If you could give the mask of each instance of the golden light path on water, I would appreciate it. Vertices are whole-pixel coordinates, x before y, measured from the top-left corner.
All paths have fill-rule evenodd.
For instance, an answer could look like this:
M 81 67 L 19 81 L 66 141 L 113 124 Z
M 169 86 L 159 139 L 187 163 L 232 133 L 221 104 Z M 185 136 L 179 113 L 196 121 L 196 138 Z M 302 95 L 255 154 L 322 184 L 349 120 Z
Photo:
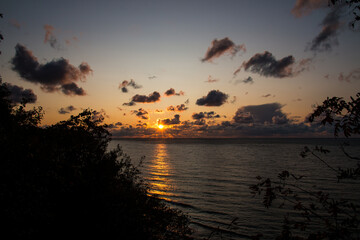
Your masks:
M 161 198 L 165 200 L 171 200 L 165 196 L 169 196 L 174 195 L 170 192 L 173 192 L 174 184 L 169 178 L 169 176 L 171 173 L 171 167 L 169 164 L 169 157 L 166 144 L 155 144 L 154 156 L 150 163 L 148 167 L 149 169 L 149 173 L 148 179 L 152 186 L 149 192 L 152 195 L 157 195 Z

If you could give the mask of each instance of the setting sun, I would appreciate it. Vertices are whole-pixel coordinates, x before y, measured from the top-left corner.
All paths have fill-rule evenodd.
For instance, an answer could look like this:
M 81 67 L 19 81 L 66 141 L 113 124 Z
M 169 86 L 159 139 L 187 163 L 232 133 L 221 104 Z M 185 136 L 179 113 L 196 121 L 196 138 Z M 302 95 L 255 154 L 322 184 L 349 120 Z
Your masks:
M 164 127 L 164 126 L 160 124 L 161 125 L 158 125 L 159 130 L 160 129 L 163 129 Z

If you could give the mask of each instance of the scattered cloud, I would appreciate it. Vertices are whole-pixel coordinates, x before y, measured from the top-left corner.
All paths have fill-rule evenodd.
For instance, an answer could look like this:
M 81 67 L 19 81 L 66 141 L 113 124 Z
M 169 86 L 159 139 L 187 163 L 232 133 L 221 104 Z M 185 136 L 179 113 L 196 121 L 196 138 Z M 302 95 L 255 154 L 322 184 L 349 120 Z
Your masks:
M 168 119 L 162 119 L 158 120 L 158 124 L 167 125 L 173 125 L 180 124 L 180 115 L 177 114 L 173 116 L 175 117 L 171 119 L 166 118 Z
M 161 114 L 165 112 L 162 110 L 157 109 L 156 108 L 155 113 Z
M 233 73 L 235 77 L 239 71 L 240 72 L 243 67 L 245 71 L 250 71 L 266 77 L 284 78 L 285 77 L 293 77 L 297 75 L 301 72 L 307 69 L 309 64 L 311 63 L 311 59 L 303 59 L 295 66 L 295 58 L 290 55 L 279 60 L 276 60 L 272 53 L 266 51 L 263 53 L 257 53 L 247 61 L 244 61 L 242 65 Z M 247 83 L 251 83 L 253 79 L 245 79 Z
M 32 89 L 25 89 L 22 87 L 8 83 L 5 83 L 5 85 L 9 91 L 10 92 L 10 96 L 9 94 L 8 98 L 11 102 L 16 104 L 25 102 L 28 103 L 35 103 L 37 100 L 37 96 L 33 91 Z
M 147 111 L 142 108 L 140 108 L 137 110 L 130 111 L 133 113 L 131 114 L 136 114 L 137 117 L 142 119 L 147 120 L 149 118 L 148 113 Z
M 204 58 L 200 61 L 205 62 L 205 61 L 210 62 L 212 62 L 213 58 L 217 58 L 226 53 L 228 53 L 232 56 L 235 56 L 237 52 L 241 51 L 246 52 L 246 48 L 244 44 L 240 45 L 235 45 L 230 39 L 226 37 L 226 38 L 220 40 L 214 39 L 212 42 L 210 47 L 208 48 Z
M 220 115 L 215 113 L 214 111 L 209 111 L 211 112 L 205 112 L 193 113 L 192 115 L 192 119 L 196 120 L 205 119 L 209 119 L 220 118 Z
M 208 80 L 204 82 L 211 83 L 217 82 L 220 80 L 212 78 L 212 77 L 210 74 L 208 77 Z
M 344 82 L 349 82 L 349 83 L 353 80 L 360 80 L 360 68 L 356 69 L 355 69 L 351 71 L 351 72 L 346 75 L 343 75 L 345 74 L 341 72 L 339 75 L 338 80 L 341 82 L 346 81 Z
M 153 79 L 158 78 L 155 76 L 149 76 L 148 79 L 152 80 Z
M 275 95 L 270 94 L 266 94 L 261 96 L 261 97 L 267 98 L 273 96 L 271 97 L 275 97 Z
M 250 76 L 245 79 L 239 79 L 234 81 L 234 85 L 236 85 L 240 83 L 249 84 L 253 84 L 254 82 L 252 77 Z
M 124 106 L 132 106 L 136 105 L 136 102 L 141 103 L 153 103 L 159 101 L 160 101 L 160 94 L 158 92 L 154 91 L 154 92 L 148 95 L 149 96 L 143 95 L 136 94 L 136 95 L 132 97 L 131 101 L 127 103 L 123 103 Z
M 173 88 L 171 88 L 167 90 L 164 94 L 166 96 L 172 96 L 176 95 L 177 96 L 181 96 L 185 94 L 183 93 L 185 92 L 181 91 L 178 93 L 177 94 Z
M 128 87 L 131 87 L 135 89 L 138 89 L 142 87 L 141 85 L 136 84 L 134 80 L 133 79 L 129 80 L 131 81 L 125 80 L 121 83 L 120 83 L 118 88 L 122 90 L 122 92 L 127 93 L 128 91 Z
M 77 109 L 73 106 L 71 105 L 69 106 L 64 108 L 60 108 L 60 110 L 58 110 L 58 113 L 61 114 L 67 114 Z
M 228 98 L 228 94 L 226 94 L 218 90 L 212 90 L 206 95 L 208 96 L 204 96 L 201 98 L 197 99 L 196 104 L 202 106 L 220 106 L 224 104 Z
M 44 25 L 45 34 L 44 43 L 49 43 L 51 47 L 57 50 L 61 50 L 61 48 L 60 44 L 59 44 L 57 39 L 53 33 L 53 31 L 56 29 L 52 26 L 47 24 Z
M 338 32 L 342 24 L 341 25 L 340 18 L 340 13 L 342 6 L 343 5 L 339 5 L 339 6 L 334 7 L 327 15 L 324 19 L 321 24 L 322 28 L 320 32 L 308 45 L 306 49 L 316 53 L 317 52 L 331 51 L 334 45 L 338 45 L 338 41 L 337 38 Z
M 184 105 L 186 104 L 180 104 L 182 105 L 172 106 L 172 105 L 167 108 L 167 111 L 173 111 L 180 112 L 184 111 L 188 109 L 189 108 Z
M 329 0 L 297 0 L 291 12 L 294 16 L 298 18 L 308 15 L 314 10 L 321 8 L 327 7 L 328 3 Z
M 237 98 L 236 96 L 233 96 L 233 99 L 229 102 L 233 104 L 236 102 Z
M 9 22 L 11 25 L 19 30 L 20 30 L 21 26 L 21 25 L 17 20 L 13 19 L 12 18 Z
M 45 64 L 40 64 L 35 56 L 25 47 L 23 45 L 17 44 L 15 48 L 16 52 L 15 56 L 11 59 L 12 69 L 20 75 L 20 77 L 27 81 L 41 85 L 42 90 L 49 92 L 62 91 L 66 95 L 86 95 L 85 91 L 74 82 L 78 81 L 85 81 L 87 76 L 93 71 L 86 62 L 81 63 L 78 67 L 71 65 L 68 60 L 62 58 L 55 60 L 53 60 Z
M 185 102 L 186 105 L 189 104 L 189 100 L 188 98 Z
M 236 123 L 255 124 L 253 123 L 262 124 L 282 124 L 289 123 L 290 120 L 288 119 L 287 115 L 282 112 L 283 105 L 276 103 L 270 103 L 266 104 L 260 105 L 255 105 L 245 106 L 238 109 L 233 119 Z
M 106 128 L 113 129 L 117 129 L 123 125 L 121 122 L 118 122 L 114 123 L 108 124 L 107 123 Z

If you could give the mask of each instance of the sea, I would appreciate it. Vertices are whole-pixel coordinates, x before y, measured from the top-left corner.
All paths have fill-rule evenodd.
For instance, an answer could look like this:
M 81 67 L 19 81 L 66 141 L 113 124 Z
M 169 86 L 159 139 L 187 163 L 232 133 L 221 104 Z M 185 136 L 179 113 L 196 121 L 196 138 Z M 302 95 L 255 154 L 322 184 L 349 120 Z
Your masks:
M 344 180 L 338 181 L 335 171 L 329 167 L 325 163 L 336 169 L 340 167 L 344 168 L 356 166 L 357 161 L 346 156 L 343 150 L 350 156 L 360 157 L 360 139 L 330 139 L 322 138 L 310 139 L 288 138 L 251 138 L 247 139 L 112 139 L 109 145 L 109 149 L 113 149 L 118 145 L 131 157 L 133 164 L 138 165 L 143 156 L 145 157 L 139 167 L 142 175 L 150 185 L 150 194 L 155 195 L 160 198 L 171 207 L 179 209 L 189 217 L 194 239 L 249 239 L 261 233 L 263 239 L 273 239 L 281 233 L 285 215 L 290 213 L 295 219 L 299 217 L 291 204 L 280 208 L 281 201 L 274 202 L 273 206 L 266 208 L 263 204 L 263 195 L 253 195 L 249 187 L 266 178 L 277 180 L 278 174 L 285 170 L 303 178 L 295 183 L 312 192 L 322 191 L 329 193 L 331 197 L 360 203 L 360 180 Z M 325 154 L 318 152 L 317 157 L 311 154 L 304 158 L 300 155 L 306 145 L 310 149 L 321 146 L 331 152 Z

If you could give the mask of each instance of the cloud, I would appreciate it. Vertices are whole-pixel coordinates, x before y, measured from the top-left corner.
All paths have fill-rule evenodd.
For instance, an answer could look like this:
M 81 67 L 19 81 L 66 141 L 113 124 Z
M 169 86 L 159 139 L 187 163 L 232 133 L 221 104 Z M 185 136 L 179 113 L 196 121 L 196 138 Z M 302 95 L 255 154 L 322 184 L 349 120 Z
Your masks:
M 12 18 L 9 22 L 11 25 L 19 30 L 20 30 L 21 26 L 19 22 L 17 20 L 13 19 Z
M 213 79 L 211 75 L 209 75 L 208 78 L 208 80 L 204 82 L 211 83 L 217 82 L 220 80 L 216 79 Z
M 196 120 L 205 119 L 209 119 L 220 118 L 220 115 L 215 113 L 214 111 L 209 111 L 211 112 L 205 112 L 193 113 L 192 115 L 192 119 Z
M 60 114 L 67 114 L 71 112 L 72 111 L 76 110 L 76 108 L 74 106 L 70 105 L 70 106 L 63 108 L 59 108 L 61 109 L 57 112 Z
M 181 91 L 178 93 L 177 94 L 173 88 L 171 88 L 167 90 L 164 94 L 166 96 L 174 96 L 172 95 L 181 96 L 185 94 L 183 93 L 185 92 Z
M 176 114 L 173 119 L 162 119 L 158 120 L 158 124 L 167 125 L 173 125 L 180 124 L 180 115 Z
M 331 51 L 333 46 L 334 45 L 338 45 L 337 34 L 338 36 L 338 31 L 340 28 L 342 24 L 340 22 L 340 12 L 343 5 L 339 5 L 339 6 L 334 7 L 327 15 L 324 19 L 321 24 L 322 28 L 320 32 L 308 45 L 306 49 L 314 52 L 318 52 Z
M 156 102 L 160 100 L 160 94 L 157 92 L 155 91 L 147 96 L 146 95 L 142 95 L 136 94 L 136 95 L 132 97 L 132 102 L 149 103 L 151 103 Z
M 137 104 L 133 101 L 131 101 L 127 103 L 123 103 L 124 106 L 133 106 Z
M 4 83 L 4 84 L 7 88 L 9 90 L 10 94 L 8 97 L 8 99 L 12 102 L 16 104 L 25 102 L 28 103 L 35 103 L 37 100 L 37 96 L 33 91 L 32 89 L 25 89 L 22 87 L 8 83 Z
M 182 105 L 172 106 L 172 105 L 167 108 L 167 111 L 175 111 L 180 112 L 184 111 L 188 109 L 189 108 L 184 105 L 186 104 L 180 104 Z
M 189 104 L 189 100 L 188 98 L 185 102 L 186 105 Z
M 213 90 L 209 92 L 207 96 L 203 96 L 202 98 L 197 99 L 196 104 L 202 106 L 220 106 L 224 104 L 228 98 L 228 95 L 218 90 Z
M 53 26 L 46 24 L 45 23 L 44 28 L 45 32 L 44 43 L 49 43 L 51 47 L 57 50 L 59 50 L 61 49 L 60 45 L 57 40 L 57 39 L 53 33 L 53 32 L 55 28 Z
M 295 17 L 299 18 L 310 14 L 312 11 L 317 9 L 326 7 L 328 4 L 328 0 L 297 0 L 291 12 Z
M 156 109 L 155 112 L 155 113 L 162 114 L 163 112 L 163 110 Z
M 147 78 L 151 80 L 156 78 L 157 78 L 157 77 L 153 75 L 154 76 L 150 76 Z
M 255 105 L 245 106 L 238 109 L 233 119 L 236 123 L 241 123 L 248 124 L 252 123 L 263 124 L 282 124 L 289 123 L 290 121 L 287 116 L 287 115 L 282 112 L 283 105 L 276 103 L 269 103 L 267 104 L 259 105 Z
M 215 58 L 219 57 L 222 55 L 226 53 L 228 53 L 233 56 L 235 56 L 237 52 L 241 51 L 246 52 L 246 49 L 244 44 L 240 45 L 235 45 L 230 39 L 226 37 L 226 38 L 220 40 L 214 39 L 212 42 L 210 47 L 208 48 L 204 58 L 200 60 L 203 62 L 208 61 L 206 62 L 210 62 Z
M 236 102 L 237 98 L 236 96 L 233 96 L 233 99 L 229 102 L 233 104 Z
M 275 78 L 291 77 L 295 75 L 292 69 L 292 67 L 295 62 L 294 57 L 290 55 L 279 60 L 276 60 L 272 53 L 266 51 L 263 53 L 257 53 L 247 61 L 244 61 L 242 65 L 234 72 L 235 76 L 243 67 L 246 71 L 250 71 L 266 77 L 277 77 Z
M 40 64 L 35 56 L 25 47 L 19 44 L 17 44 L 15 48 L 16 52 L 15 56 L 11 59 L 12 69 L 19 74 L 21 78 L 33 83 L 40 84 L 42 89 L 48 92 L 52 92 L 61 90 L 65 95 L 86 95 L 85 91 L 74 82 L 79 81 L 84 81 L 89 74 L 93 72 L 88 64 L 84 62 L 77 67 L 70 64 L 67 59 L 61 58 L 57 60 L 53 60 L 45 64 Z
M 273 95 L 271 94 L 267 94 L 265 95 L 260 96 L 266 98 L 267 98 Z M 272 96 L 275 97 L 275 95 Z
M 115 122 L 117 123 L 113 123 L 106 125 L 106 128 L 113 129 L 117 129 L 124 124 L 120 123 L 122 122 Z
M 131 110 L 132 114 L 136 114 L 136 116 L 142 119 L 147 120 L 149 118 L 148 113 L 147 111 L 142 108 L 138 108 L 140 109 L 132 111 Z
M 239 78 L 239 80 L 235 80 L 234 83 L 234 85 L 236 85 L 240 83 L 249 84 L 253 84 L 254 82 L 252 77 L 250 75 L 248 78 L 240 80 Z
M 130 81 L 126 80 L 124 80 L 121 84 L 120 83 L 118 88 L 122 90 L 122 92 L 126 93 L 127 91 L 128 93 L 128 88 L 129 86 L 135 88 L 133 89 L 137 89 L 142 88 L 142 86 L 135 83 L 135 82 L 132 78 Z
M 346 75 L 345 75 L 341 72 L 339 75 L 338 80 L 341 82 L 346 81 L 344 82 L 349 82 L 350 84 L 351 80 L 360 80 L 360 68 L 356 69 L 355 69 L 351 71 L 351 72 Z

